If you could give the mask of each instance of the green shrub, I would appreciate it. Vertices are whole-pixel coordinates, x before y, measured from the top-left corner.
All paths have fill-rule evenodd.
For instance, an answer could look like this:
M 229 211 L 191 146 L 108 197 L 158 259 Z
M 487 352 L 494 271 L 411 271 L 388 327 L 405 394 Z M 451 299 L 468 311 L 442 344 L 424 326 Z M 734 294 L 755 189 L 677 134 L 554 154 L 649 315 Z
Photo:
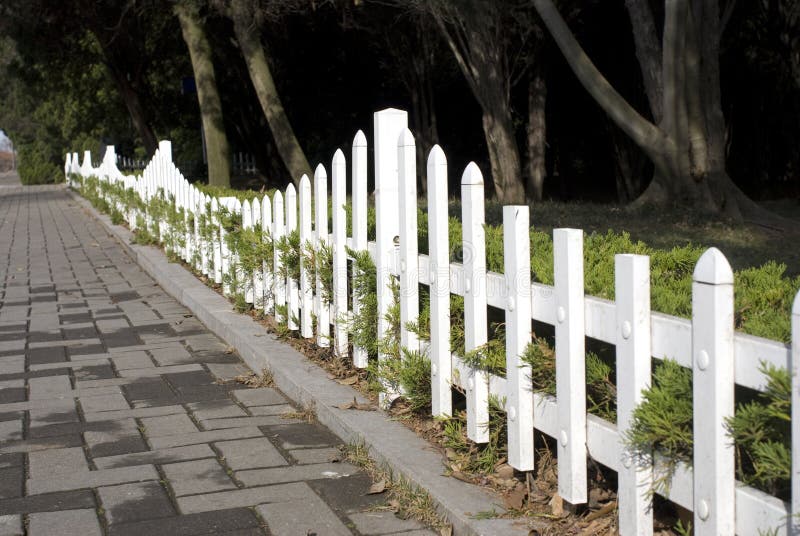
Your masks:
M 57 164 L 58 160 L 53 157 L 49 148 L 43 143 L 37 140 L 31 143 L 21 144 L 18 148 L 18 170 L 21 183 L 25 185 L 46 184 L 58 183 L 64 181 L 64 177 L 63 166 Z

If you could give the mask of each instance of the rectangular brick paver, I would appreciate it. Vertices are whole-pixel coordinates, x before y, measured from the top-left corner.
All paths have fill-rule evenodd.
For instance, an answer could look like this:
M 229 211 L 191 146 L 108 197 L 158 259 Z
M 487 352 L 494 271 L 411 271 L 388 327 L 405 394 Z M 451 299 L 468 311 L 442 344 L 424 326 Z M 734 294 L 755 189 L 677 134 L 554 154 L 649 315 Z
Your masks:
M 366 493 L 371 483 L 362 470 L 344 463 L 329 463 L 341 441 L 322 426 L 282 418 L 293 406 L 276 388 L 250 389 L 234 383 L 233 377 L 249 371 L 240 358 L 152 280 L 100 223 L 60 186 L 0 187 L 0 535 L 118 536 L 152 534 L 183 536 L 210 534 L 245 536 L 271 534 L 352 534 L 347 525 L 371 530 L 373 519 L 354 515 L 382 500 Z M 418 528 L 408 524 L 391 525 L 391 517 L 385 523 L 400 532 Z

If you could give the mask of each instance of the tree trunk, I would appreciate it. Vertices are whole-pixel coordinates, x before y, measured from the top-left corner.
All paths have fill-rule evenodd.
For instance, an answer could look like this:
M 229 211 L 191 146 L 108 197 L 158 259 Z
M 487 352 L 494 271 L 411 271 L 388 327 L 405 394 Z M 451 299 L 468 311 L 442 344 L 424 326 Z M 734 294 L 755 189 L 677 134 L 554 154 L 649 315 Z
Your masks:
M 216 81 L 210 45 L 196 9 L 188 4 L 176 3 L 173 10 L 179 19 L 183 36 L 189 51 L 195 78 L 199 104 L 206 144 L 208 165 L 208 180 L 210 185 L 230 186 L 230 151 L 223 120 L 222 108 Z
M 583 86 L 610 117 L 651 159 L 655 167 L 655 178 L 633 206 L 678 204 L 716 215 L 722 215 L 739 220 L 769 221 L 781 225 L 781 220 L 758 206 L 733 183 L 725 171 L 724 144 L 724 118 L 722 114 L 719 80 L 719 15 L 717 2 L 713 0 L 689 4 L 688 0 L 666 0 L 662 58 L 664 92 L 663 119 L 659 127 L 645 119 L 614 89 L 597 69 L 580 46 L 551 0 L 534 0 L 535 6 L 571 68 Z
M 252 25 L 252 21 L 244 21 L 238 16 L 234 15 L 234 28 L 237 40 L 247 65 L 250 77 L 281 157 L 290 175 L 293 182 L 298 183 L 303 174 L 313 176 L 309 163 L 296 137 L 285 111 L 276 87 L 257 31 Z
M 521 177 L 520 157 L 514 134 L 513 123 L 507 109 L 498 105 L 497 109 L 485 107 L 483 114 L 483 127 L 489 153 L 491 170 L 497 199 L 503 204 L 525 204 L 525 192 Z
M 108 62 L 106 65 L 109 72 L 117 87 L 119 94 L 123 101 L 127 109 L 134 127 L 136 130 L 148 155 L 152 157 L 158 145 L 158 141 L 153 129 L 148 120 L 138 92 L 134 88 L 124 72 L 119 71 L 115 66 Z
M 626 0 L 625 2 L 632 28 L 637 59 L 640 67 L 644 87 L 654 122 L 659 125 L 662 117 L 663 95 L 663 89 L 661 65 L 662 50 L 658 38 L 653 14 L 649 0 Z
M 543 193 L 543 185 L 546 174 L 545 160 L 546 148 L 546 102 L 547 90 L 544 72 L 544 68 L 541 58 L 532 65 L 528 96 L 528 119 L 527 132 L 528 166 L 527 180 L 528 186 L 528 196 L 537 201 L 541 201 Z

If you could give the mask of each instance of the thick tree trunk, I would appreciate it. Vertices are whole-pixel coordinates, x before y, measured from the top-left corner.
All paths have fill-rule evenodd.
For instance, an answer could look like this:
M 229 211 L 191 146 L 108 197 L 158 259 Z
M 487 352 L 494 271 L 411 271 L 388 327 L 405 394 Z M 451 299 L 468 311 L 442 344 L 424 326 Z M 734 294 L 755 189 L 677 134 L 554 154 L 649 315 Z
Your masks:
M 532 66 L 528 95 L 528 118 L 527 133 L 528 167 L 527 175 L 528 197 L 538 201 L 542 199 L 544 181 L 546 174 L 545 158 L 546 150 L 546 104 L 547 90 L 542 60 L 538 59 Z
M 298 184 L 303 174 L 312 176 L 311 167 L 299 143 L 283 106 L 279 95 L 257 31 L 250 21 L 242 20 L 241 16 L 233 15 L 235 34 L 249 71 L 250 77 L 281 157 L 293 181 Z
M 653 14 L 649 0 L 625 0 L 625 2 L 632 28 L 637 59 L 640 67 L 644 88 L 655 124 L 661 123 L 663 100 L 663 89 L 661 63 L 662 51 L 659 41 Z
M 514 134 L 513 123 L 507 109 L 502 107 L 498 109 L 484 108 L 483 119 L 483 127 L 489 152 L 491 170 L 497 199 L 504 204 L 525 204 L 525 193 L 521 177 L 520 157 Z
M 127 109 L 134 127 L 135 128 L 148 155 L 152 157 L 158 145 L 158 141 L 155 133 L 147 118 L 145 110 L 138 93 L 127 78 L 126 73 L 121 72 L 109 62 L 106 65 L 109 72 L 117 87 L 119 94 L 123 101 Z
M 222 108 L 216 81 L 212 58 L 211 48 L 195 7 L 182 3 L 176 3 L 173 10 L 179 19 L 184 40 L 189 50 L 194 73 L 207 151 L 209 185 L 230 186 L 230 151 L 223 120 Z

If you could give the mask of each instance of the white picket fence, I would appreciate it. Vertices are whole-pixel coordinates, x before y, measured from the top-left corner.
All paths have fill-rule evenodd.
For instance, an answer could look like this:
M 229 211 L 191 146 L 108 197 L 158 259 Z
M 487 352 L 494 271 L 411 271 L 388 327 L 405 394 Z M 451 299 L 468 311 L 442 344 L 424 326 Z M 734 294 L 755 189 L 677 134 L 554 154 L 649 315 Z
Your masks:
M 176 205 L 194 213 L 223 206 L 242 215 L 244 227 L 258 224 L 276 240 L 298 228 L 302 243 L 330 243 L 333 249 L 334 289 L 330 308 L 321 299 L 321 282 L 308 266 L 302 265 L 300 283 L 276 277 L 282 263 L 278 252 L 248 288 L 246 299 L 269 313 L 286 304 L 289 327 L 325 347 L 331 341 L 337 354 L 348 355 L 348 285 L 346 246 L 369 251 L 376 264 L 380 335 L 389 328 L 384 317 L 393 300 L 389 282 L 396 277 L 400 284 L 401 345 L 413 351 L 424 345 L 405 325 L 419 314 L 418 284 L 430 286 L 431 316 L 429 354 L 431 361 L 432 409 L 435 416 L 451 415 L 451 390 L 455 384 L 466 393 L 468 436 L 479 443 L 488 441 L 488 402 L 490 394 L 506 402 L 509 464 L 524 472 L 534 469 L 533 428 L 558 440 L 558 493 L 570 504 L 587 502 L 587 456 L 619 473 L 619 525 L 621 534 L 653 534 L 653 518 L 648 492 L 655 468 L 633 460 L 621 440 L 651 376 L 651 357 L 670 357 L 694 372 L 694 466 L 679 465 L 666 496 L 669 500 L 694 512 L 693 527 L 697 535 L 756 534 L 773 530 L 782 535 L 800 533 L 800 425 L 792 426 L 791 504 L 735 481 L 734 449 L 724 427 L 724 419 L 734 413 L 734 385 L 764 391 L 766 379 L 759 369 L 760 361 L 792 371 L 792 422 L 800 424 L 800 294 L 794 299 L 791 345 L 734 332 L 733 272 L 722 253 L 712 247 L 699 260 L 694 272 L 691 321 L 650 311 L 649 257 L 621 254 L 615 258 L 615 302 L 584 295 L 583 232 L 575 229 L 554 229 L 554 287 L 530 282 L 529 207 L 508 205 L 503 211 L 505 274 L 486 272 L 484 229 L 484 180 L 478 167 L 470 162 L 461 178 L 464 263 L 450 263 L 448 255 L 448 165 L 441 147 L 433 147 L 427 162 L 429 255 L 417 253 L 417 176 L 414 139 L 404 111 L 389 109 L 374 114 L 374 158 L 376 241 L 367 242 L 367 139 L 361 131 L 354 136 L 350 166 L 351 196 L 347 199 L 347 160 L 342 150 L 336 150 L 331 164 L 332 229 L 328 228 L 328 175 L 322 163 L 316 169 L 313 180 L 306 176 L 273 196 L 242 203 L 233 198 L 210 198 L 186 181 L 172 162 L 170 143 L 165 141 L 139 177 L 120 174 L 111 146 L 99 168 L 93 168 L 87 151 L 80 165 L 77 153 L 68 154 L 64 171 L 125 184 L 148 202 L 160 189 L 174 197 Z M 472 369 L 450 351 L 450 293 L 464 296 L 466 351 L 476 348 L 487 342 L 487 306 L 506 311 L 506 378 Z M 585 405 L 585 336 L 616 345 L 618 416 L 616 424 L 587 413 Z M 529 368 L 519 358 L 531 338 L 531 319 L 555 326 L 557 398 L 530 391 Z M 221 227 L 210 249 L 203 242 L 196 224 L 180 254 L 188 262 L 200 257 L 194 268 L 219 282 L 237 258 L 227 249 Z M 351 355 L 356 368 L 367 365 L 366 350 L 354 347 Z M 352 203 L 352 236 L 346 236 L 346 202 Z M 130 226 L 136 226 L 136 212 L 124 214 Z M 312 333 L 312 311 L 317 319 L 317 333 Z

